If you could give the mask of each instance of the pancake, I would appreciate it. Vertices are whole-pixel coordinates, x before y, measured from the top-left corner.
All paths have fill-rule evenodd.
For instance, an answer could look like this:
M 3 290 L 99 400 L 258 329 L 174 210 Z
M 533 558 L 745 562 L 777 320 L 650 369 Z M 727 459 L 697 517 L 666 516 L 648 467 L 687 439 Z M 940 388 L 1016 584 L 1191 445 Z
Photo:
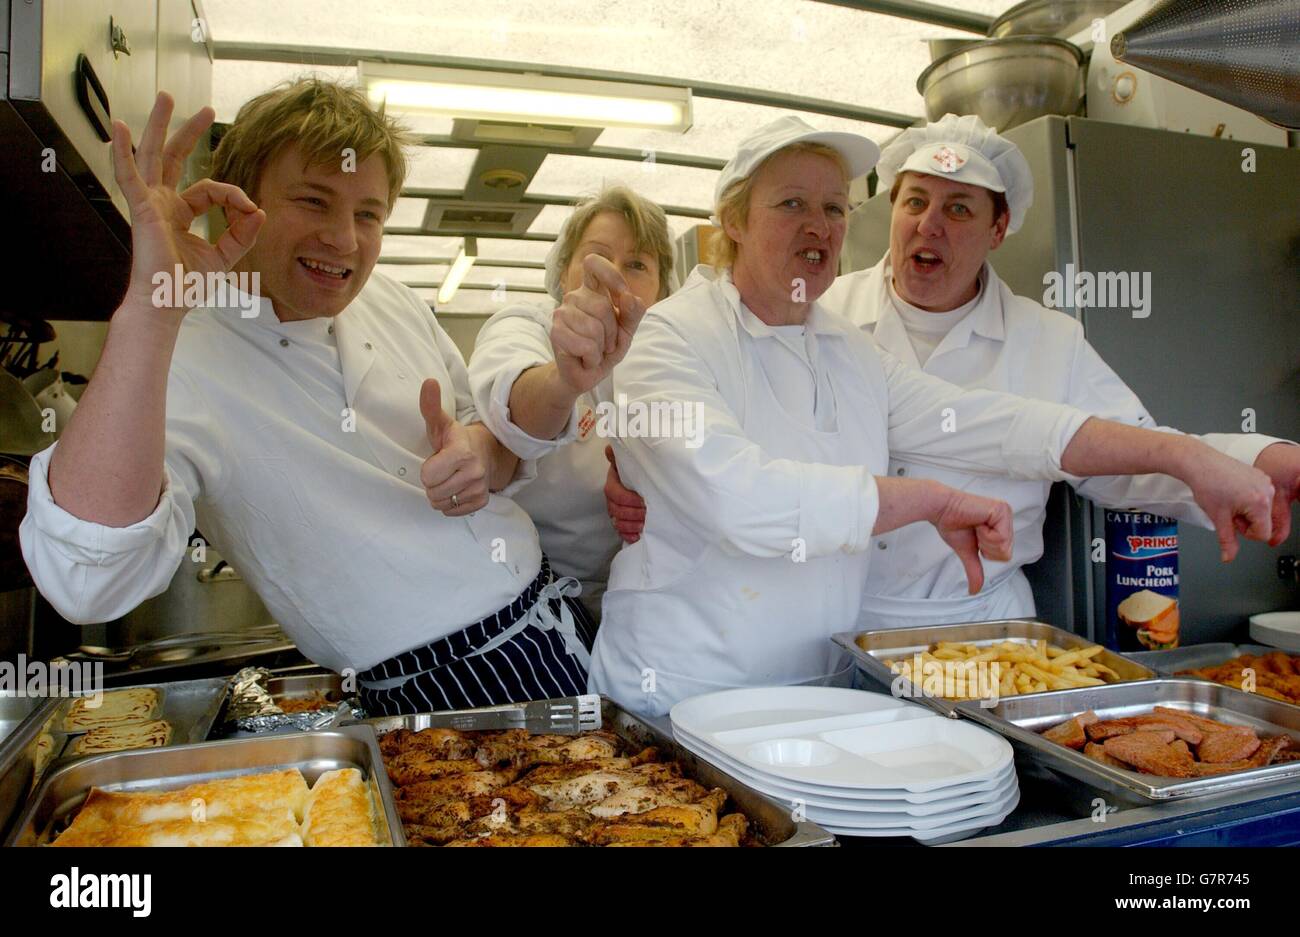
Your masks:
M 95 697 L 79 697 L 73 700 L 63 723 L 64 729 L 72 733 L 96 728 L 128 725 L 147 721 L 156 717 L 159 701 L 159 693 L 151 688 L 128 688 L 104 692 L 99 706 L 94 706 Z

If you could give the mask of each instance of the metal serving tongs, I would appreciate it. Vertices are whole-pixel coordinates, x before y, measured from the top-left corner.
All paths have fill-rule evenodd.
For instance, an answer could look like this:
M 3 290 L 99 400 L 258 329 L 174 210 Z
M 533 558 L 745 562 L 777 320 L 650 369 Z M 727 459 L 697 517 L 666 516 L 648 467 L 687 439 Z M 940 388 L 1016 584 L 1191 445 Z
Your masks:
M 434 712 L 420 715 L 421 727 L 451 728 L 462 731 L 524 729 L 533 734 L 577 735 L 585 731 L 600 729 L 602 725 L 600 696 L 593 694 L 487 707 L 470 710 Z

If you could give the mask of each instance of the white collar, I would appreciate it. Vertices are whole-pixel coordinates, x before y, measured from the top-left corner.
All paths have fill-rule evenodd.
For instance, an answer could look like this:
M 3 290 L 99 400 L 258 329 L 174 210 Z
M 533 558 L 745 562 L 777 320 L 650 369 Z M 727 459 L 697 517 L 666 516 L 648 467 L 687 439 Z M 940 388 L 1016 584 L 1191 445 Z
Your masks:
M 705 264 L 699 264 L 692 273 L 714 284 L 726 301 L 740 325 L 747 333 L 756 338 L 768 337 L 777 334 L 744 304 L 734 283 L 730 268 L 717 269 Z M 814 301 L 808 317 L 803 324 L 806 330 L 814 334 L 840 335 L 844 331 L 834 323 L 820 304 Z

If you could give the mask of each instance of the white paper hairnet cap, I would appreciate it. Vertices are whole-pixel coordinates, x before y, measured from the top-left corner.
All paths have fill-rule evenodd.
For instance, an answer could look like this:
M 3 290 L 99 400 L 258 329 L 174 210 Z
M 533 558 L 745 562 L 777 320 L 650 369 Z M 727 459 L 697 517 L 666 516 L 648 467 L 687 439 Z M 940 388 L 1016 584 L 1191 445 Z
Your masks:
M 876 167 L 881 189 L 888 190 L 900 173 L 910 171 L 950 179 L 1004 193 L 1008 202 L 1009 214 L 1008 234 L 1019 230 L 1033 201 L 1033 178 L 1028 162 L 1017 146 L 987 126 L 976 116 L 947 114 L 941 119 L 924 126 L 905 130 L 884 149 Z
M 766 158 L 781 149 L 799 142 L 820 143 L 831 147 L 843 157 L 849 169 L 850 179 L 865 175 L 875 165 L 880 153 L 879 147 L 870 139 L 854 133 L 819 131 L 797 116 L 785 115 L 765 125 L 740 143 L 736 153 L 722 170 L 715 187 L 714 202 L 715 208 L 726 190 L 732 183 L 750 176 Z

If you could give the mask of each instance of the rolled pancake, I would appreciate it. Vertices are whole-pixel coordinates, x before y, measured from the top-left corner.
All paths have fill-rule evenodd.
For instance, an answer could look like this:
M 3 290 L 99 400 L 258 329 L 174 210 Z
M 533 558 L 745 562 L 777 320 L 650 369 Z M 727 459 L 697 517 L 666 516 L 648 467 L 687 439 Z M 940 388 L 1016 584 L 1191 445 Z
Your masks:
M 63 724 L 67 731 L 76 732 L 103 727 L 121 726 L 148 721 L 156 717 L 159 701 L 158 692 L 151 688 L 129 688 L 104 692 L 99 706 L 93 706 L 95 697 L 79 697 L 73 700 Z
M 172 736 L 172 726 L 164 720 L 155 720 L 128 725 L 93 728 L 74 740 L 69 750 L 70 755 L 81 755 L 112 752 L 144 748 L 155 748 L 167 746 Z

